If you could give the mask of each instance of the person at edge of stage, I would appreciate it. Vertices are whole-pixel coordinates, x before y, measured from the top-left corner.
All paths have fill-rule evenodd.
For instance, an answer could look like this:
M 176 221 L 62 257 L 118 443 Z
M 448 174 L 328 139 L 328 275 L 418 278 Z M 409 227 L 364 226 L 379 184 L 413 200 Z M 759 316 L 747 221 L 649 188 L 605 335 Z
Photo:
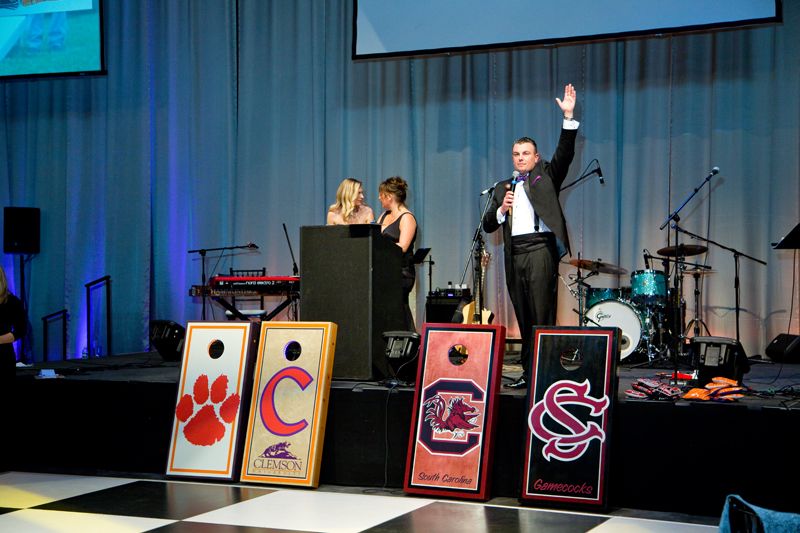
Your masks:
M 555 98 L 563 114 L 563 123 L 557 147 L 550 161 L 542 159 L 534 140 L 524 136 L 513 143 L 512 153 L 515 177 L 501 182 L 495 187 L 490 205 L 482 222 L 484 231 L 491 233 L 502 227 L 506 283 L 522 338 L 521 358 L 523 370 L 521 378 L 505 386 L 514 389 L 525 389 L 530 378 L 532 355 L 533 325 L 555 325 L 556 317 L 558 262 L 570 249 L 565 219 L 559 200 L 560 190 L 574 156 L 575 141 L 579 124 L 574 117 L 576 92 L 572 84 L 566 84 L 563 99 Z
M 416 278 L 415 267 L 413 263 L 414 244 L 417 232 L 417 222 L 413 214 L 405 204 L 408 193 L 408 184 L 402 177 L 394 176 L 383 181 L 379 186 L 379 199 L 384 211 L 378 219 L 383 235 L 397 244 L 402 250 L 401 268 L 405 325 L 407 331 L 416 331 L 409 303 L 409 296 L 414 286 Z
M 11 387 L 15 378 L 16 370 L 16 355 L 12 344 L 23 337 L 27 331 L 27 315 L 21 300 L 9 291 L 5 270 L 0 265 L 0 390 L 0 394 L 6 397 L 10 394 Z
M 338 187 L 336 194 L 336 202 L 330 206 L 327 213 L 327 225 L 369 224 L 375 220 L 373 210 L 363 202 L 365 198 L 362 184 L 359 180 L 352 178 L 345 178 Z

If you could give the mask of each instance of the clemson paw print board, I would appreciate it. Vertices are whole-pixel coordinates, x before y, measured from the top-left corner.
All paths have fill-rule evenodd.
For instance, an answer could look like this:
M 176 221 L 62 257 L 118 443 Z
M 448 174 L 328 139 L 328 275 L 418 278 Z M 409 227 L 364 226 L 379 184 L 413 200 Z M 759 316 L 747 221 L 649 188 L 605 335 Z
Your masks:
M 236 446 L 240 422 L 241 406 L 251 322 L 191 322 L 187 324 L 181 373 L 166 475 L 174 475 L 213 478 L 232 479 L 235 473 Z
M 405 492 L 449 497 L 486 500 L 487 496 L 493 444 L 493 431 L 495 424 L 505 342 L 505 327 L 497 325 L 424 324 L 422 335 L 422 344 L 404 485 Z
M 261 326 L 241 475 L 242 481 L 311 487 L 318 486 L 337 330 L 337 324 L 329 322 L 262 322 Z
M 588 507 L 596 510 L 606 507 L 610 424 L 616 395 L 616 362 L 619 356 L 619 328 L 544 327 L 533 328 L 532 378 L 529 383 L 527 413 L 526 451 L 523 474 L 522 501 L 568 507 Z

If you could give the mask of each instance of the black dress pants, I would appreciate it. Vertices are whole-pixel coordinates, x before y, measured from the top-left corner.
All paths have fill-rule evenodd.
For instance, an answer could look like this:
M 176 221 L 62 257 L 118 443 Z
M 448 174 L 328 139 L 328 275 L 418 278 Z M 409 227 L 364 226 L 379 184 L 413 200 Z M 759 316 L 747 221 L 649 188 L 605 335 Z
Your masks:
M 529 242 L 515 243 L 513 257 L 513 278 L 507 281 L 507 285 L 522 339 L 521 357 L 524 377 L 530 378 L 530 368 L 532 357 L 532 329 L 534 325 L 555 325 L 557 300 L 558 252 L 553 238 L 533 244 Z

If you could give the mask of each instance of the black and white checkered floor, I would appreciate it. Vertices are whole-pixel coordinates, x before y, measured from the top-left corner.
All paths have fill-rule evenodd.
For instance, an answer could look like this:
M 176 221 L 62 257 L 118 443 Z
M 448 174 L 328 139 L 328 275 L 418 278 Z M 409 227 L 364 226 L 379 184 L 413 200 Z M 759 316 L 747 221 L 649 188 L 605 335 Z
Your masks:
M 418 498 L 342 492 L 336 488 L 313 490 L 280 489 L 210 483 L 142 480 L 102 477 L 7 472 L 0 475 L 0 532 L 129 532 L 150 531 L 173 532 L 275 532 L 279 531 L 368 532 L 535 531 L 582 532 L 703 532 L 716 530 L 715 526 L 638 518 L 564 512 L 509 506 L 488 505 Z

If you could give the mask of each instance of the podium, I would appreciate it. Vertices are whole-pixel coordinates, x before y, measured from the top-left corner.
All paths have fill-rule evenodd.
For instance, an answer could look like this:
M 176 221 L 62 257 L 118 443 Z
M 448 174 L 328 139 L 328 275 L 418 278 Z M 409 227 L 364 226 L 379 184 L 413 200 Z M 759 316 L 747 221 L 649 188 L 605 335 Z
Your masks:
M 384 331 L 403 330 L 405 326 L 401 282 L 401 251 L 399 247 L 381 235 L 380 226 L 375 224 L 301 227 L 300 250 L 300 320 L 314 322 L 335 322 L 338 326 L 333 372 L 333 379 L 380 380 L 390 375 L 385 354 L 385 342 L 381 336 Z

